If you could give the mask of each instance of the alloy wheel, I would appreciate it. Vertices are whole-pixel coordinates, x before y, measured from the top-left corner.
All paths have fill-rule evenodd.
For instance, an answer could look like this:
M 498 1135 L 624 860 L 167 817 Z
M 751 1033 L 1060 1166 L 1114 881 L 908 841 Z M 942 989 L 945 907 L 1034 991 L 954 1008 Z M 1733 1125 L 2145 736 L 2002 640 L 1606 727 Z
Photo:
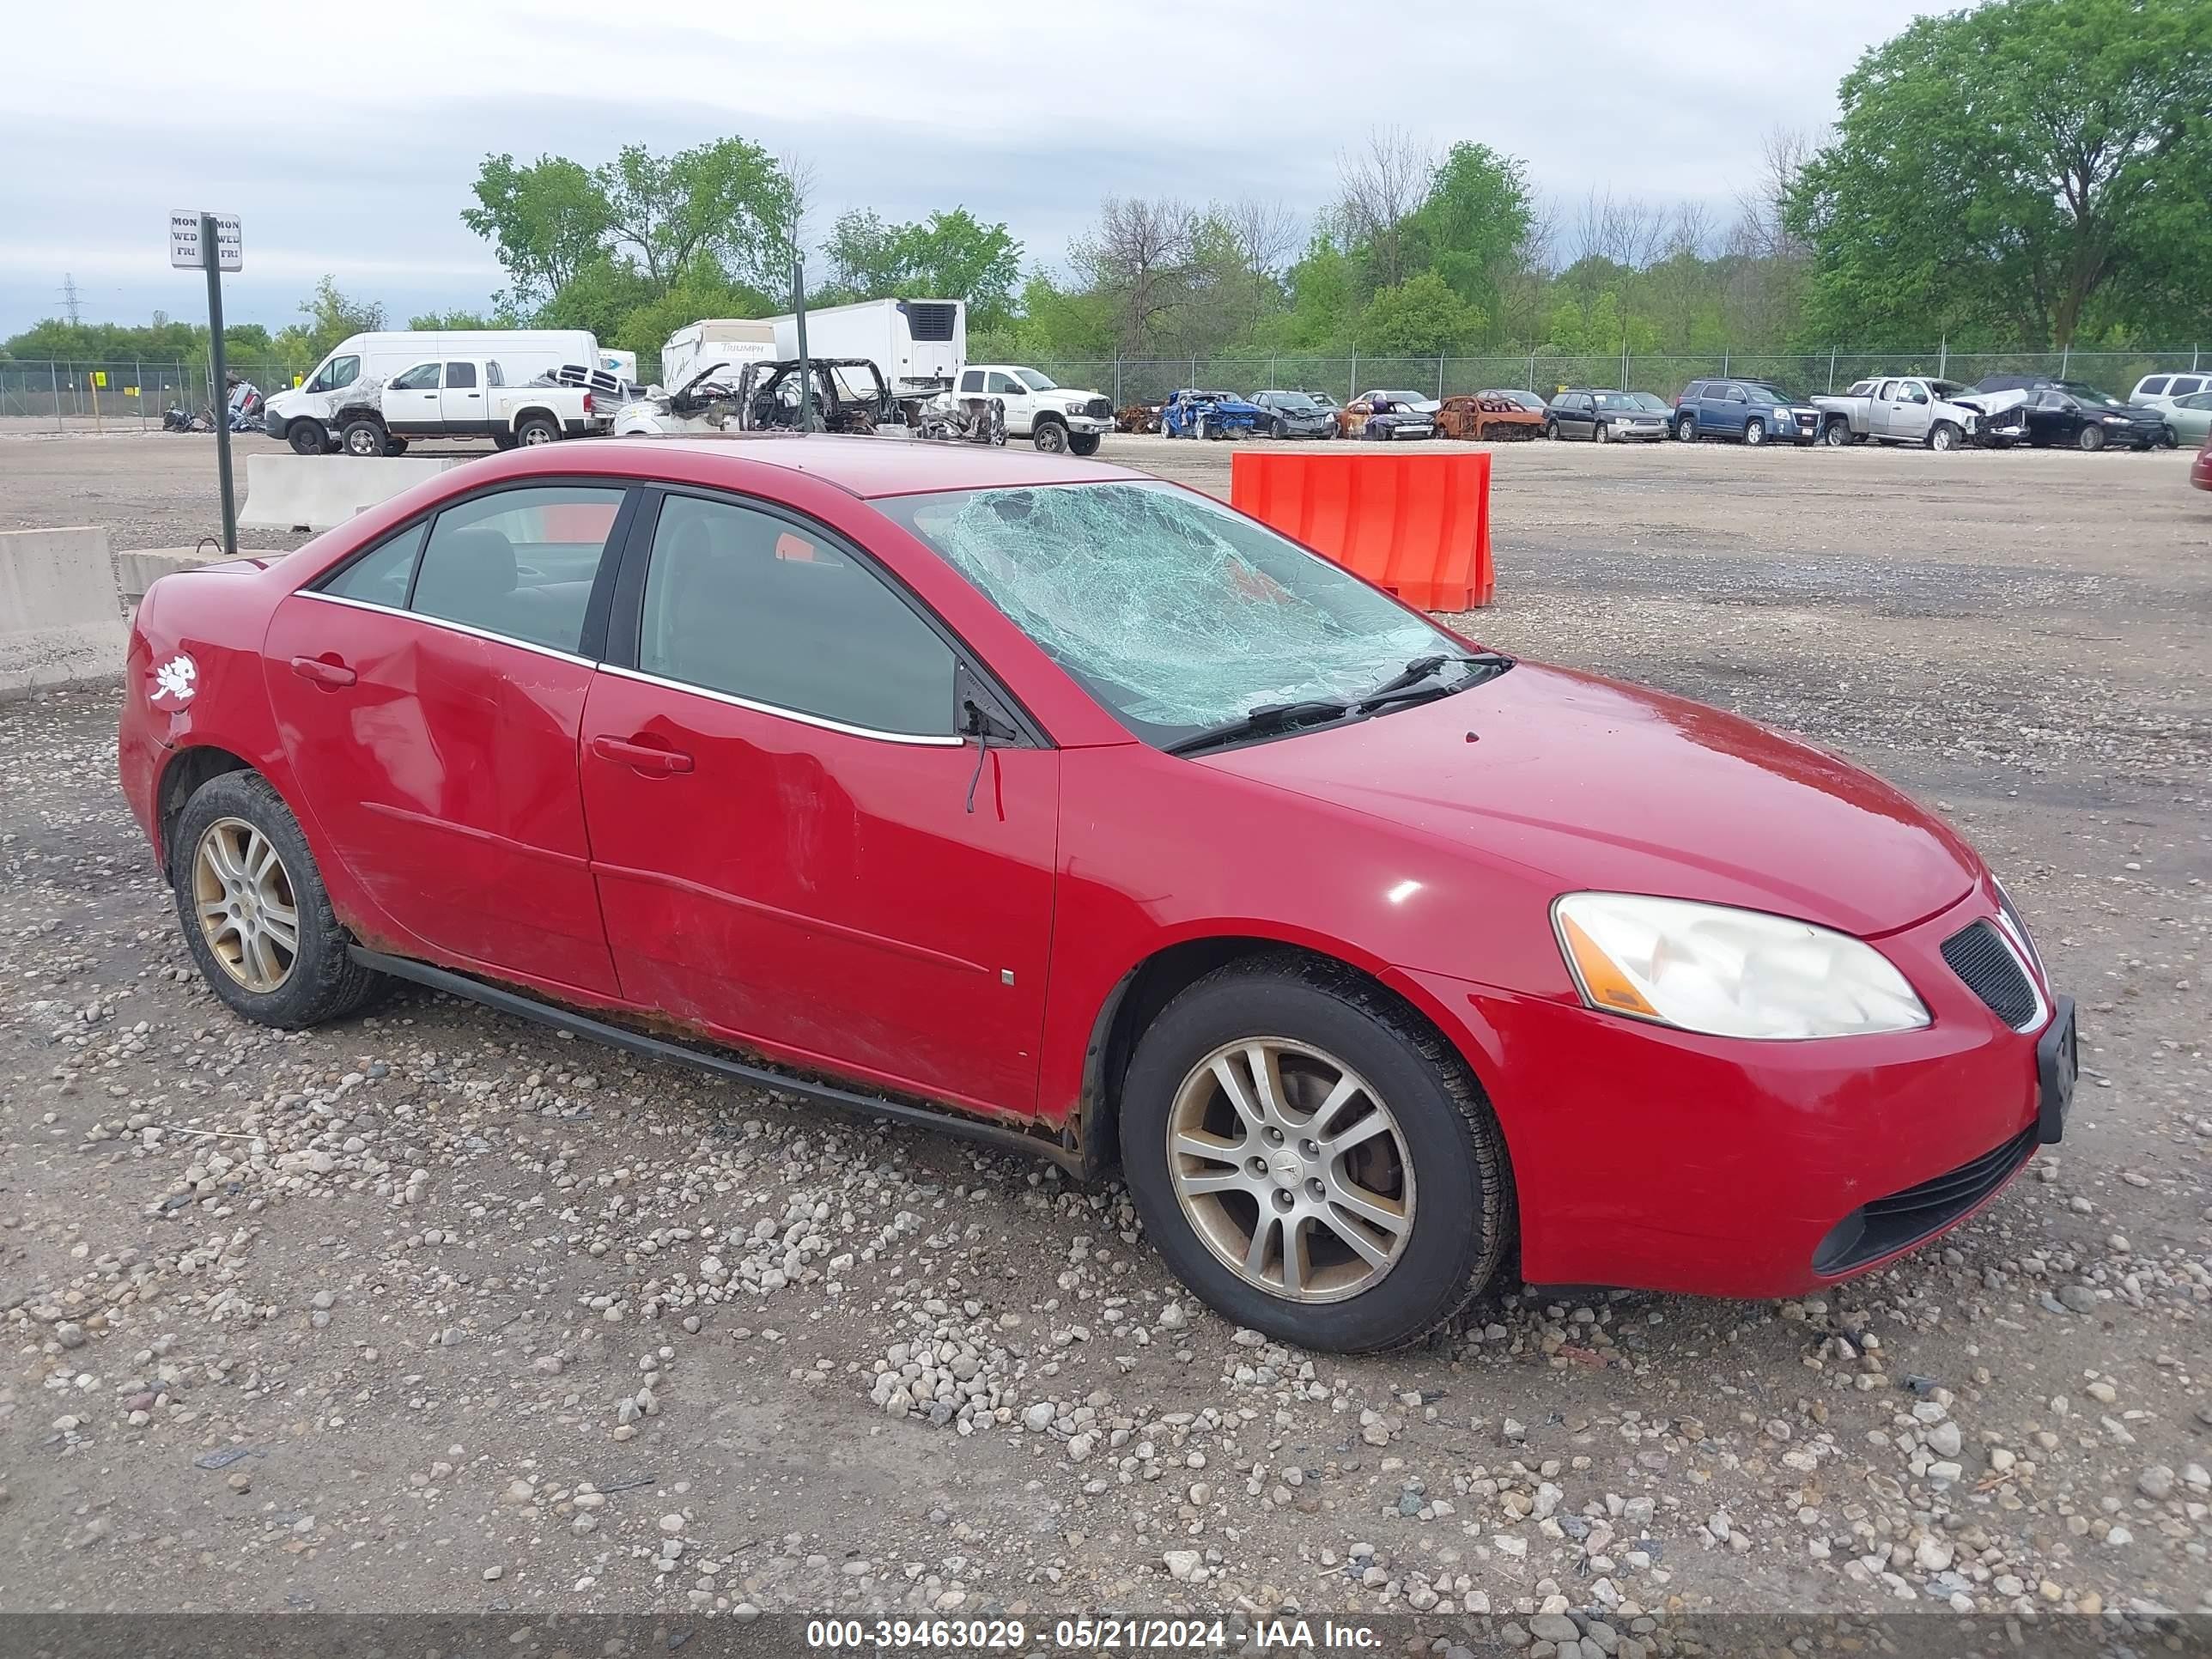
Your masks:
M 221 817 L 201 835 L 192 859 L 193 906 L 210 952 L 235 981 L 252 993 L 268 994 L 278 990 L 290 975 L 297 958 L 299 923 L 295 889 L 276 847 L 261 830 L 240 817 Z
M 1176 1200 L 1194 1231 L 1217 1258 L 1247 1283 L 1279 1297 L 1304 1303 L 1336 1302 L 1368 1291 L 1395 1267 L 1411 1237 L 1415 1202 L 1414 1176 L 1404 1133 L 1385 1101 L 1352 1068 L 1320 1048 L 1287 1038 L 1256 1036 L 1225 1044 L 1194 1066 L 1177 1090 L 1167 1124 L 1168 1165 Z

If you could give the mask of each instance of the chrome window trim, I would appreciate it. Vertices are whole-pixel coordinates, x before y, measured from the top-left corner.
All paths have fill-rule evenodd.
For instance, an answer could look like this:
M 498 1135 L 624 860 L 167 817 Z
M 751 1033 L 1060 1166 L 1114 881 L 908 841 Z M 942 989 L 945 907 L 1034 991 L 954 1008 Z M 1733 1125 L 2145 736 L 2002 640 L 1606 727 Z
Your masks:
M 896 732 L 839 721 L 832 718 L 754 700 L 723 691 L 611 663 L 598 664 L 599 672 L 646 684 L 699 696 L 736 708 L 842 734 L 904 745 L 955 748 L 963 747 L 966 740 L 955 734 L 933 735 Z
M 298 596 L 341 606 L 402 617 L 468 636 L 508 646 L 589 669 L 596 669 L 601 665 L 590 658 L 443 617 L 312 589 L 295 590 Z

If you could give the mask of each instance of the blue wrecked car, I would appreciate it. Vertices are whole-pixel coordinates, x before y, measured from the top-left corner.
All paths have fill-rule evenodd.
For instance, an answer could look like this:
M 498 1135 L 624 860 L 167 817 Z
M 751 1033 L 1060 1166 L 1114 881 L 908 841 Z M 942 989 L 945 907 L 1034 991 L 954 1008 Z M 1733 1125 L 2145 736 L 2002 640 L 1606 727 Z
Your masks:
M 1187 388 L 1172 392 L 1160 411 L 1160 430 L 1170 438 L 1216 439 L 1236 435 L 1250 435 L 1268 427 L 1272 418 L 1268 410 L 1231 392 Z

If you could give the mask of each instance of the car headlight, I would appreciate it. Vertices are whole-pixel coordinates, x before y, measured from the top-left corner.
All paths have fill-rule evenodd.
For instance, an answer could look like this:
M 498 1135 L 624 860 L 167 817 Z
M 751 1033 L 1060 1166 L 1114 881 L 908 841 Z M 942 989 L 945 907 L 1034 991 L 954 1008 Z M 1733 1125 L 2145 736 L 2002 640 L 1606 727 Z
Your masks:
M 1857 939 L 1801 921 L 1730 907 L 1636 895 L 1578 891 L 1563 896 L 1552 907 L 1559 942 L 1582 995 L 1589 1007 L 1710 1035 L 1763 1040 L 1796 1039 L 1910 1030 L 1929 1024 L 1929 1014 L 1901 973 L 1882 955 Z

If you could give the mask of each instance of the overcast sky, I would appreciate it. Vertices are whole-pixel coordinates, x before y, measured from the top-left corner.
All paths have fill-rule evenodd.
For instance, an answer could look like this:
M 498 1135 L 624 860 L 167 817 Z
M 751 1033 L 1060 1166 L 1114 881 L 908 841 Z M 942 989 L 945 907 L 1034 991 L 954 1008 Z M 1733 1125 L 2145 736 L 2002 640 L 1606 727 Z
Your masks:
M 817 236 L 844 207 L 866 205 L 895 220 L 956 204 L 1010 225 L 1034 262 L 1055 266 L 1105 194 L 1279 198 L 1304 214 L 1331 198 L 1339 151 L 1377 123 L 1401 125 L 1437 146 L 1472 138 L 1524 157 L 1540 191 L 1576 204 L 1593 187 L 1660 202 L 1700 198 L 1722 210 L 1757 173 L 1760 135 L 1773 125 L 1820 126 L 1833 117 L 1835 84 L 1863 51 L 1930 7 L 1899 0 L 1559 8 L 1525 1 L 1104 0 L 1085 5 L 674 0 L 382 1 L 368 8 L 231 0 L 42 3 L 7 5 L 9 68 L 0 127 L 0 337 L 59 311 L 64 274 L 73 274 L 87 320 L 146 321 L 154 310 L 204 319 L 203 280 L 167 267 L 166 213 L 174 206 L 239 213 L 246 268 L 226 286 L 231 318 L 281 326 L 323 272 L 403 319 L 433 307 L 485 306 L 501 277 L 489 249 L 459 222 L 483 155 L 558 154 L 596 164 L 630 141 L 669 151 L 732 132 L 814 165 Z

